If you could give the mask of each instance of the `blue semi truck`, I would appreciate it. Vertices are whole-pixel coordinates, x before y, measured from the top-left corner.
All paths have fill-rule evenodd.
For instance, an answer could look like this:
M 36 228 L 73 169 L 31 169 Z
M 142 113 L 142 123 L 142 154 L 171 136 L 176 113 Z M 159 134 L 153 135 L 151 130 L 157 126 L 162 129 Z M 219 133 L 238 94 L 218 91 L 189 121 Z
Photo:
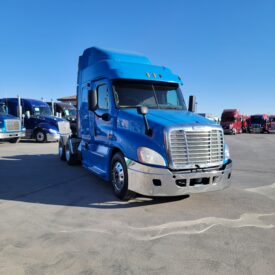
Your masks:
M 77 134 L 61 138 L 59 142 L 59 155 L 62 160 L 66 160 L 70 165 L 81 162 L 84 167 L 105 180 L 111 182 L 115 196 L 126 201 L 137 193 L 149 196 L 175 196 L 193 193 L 221 190 L 229 186 L 232 167 L 228 146 L 224 142 L 223 128 L 209 120 L 193 113 L 195 104 L 193 98 L 189 102 L 188 112 L 181 89 L 182 82 L 179 76 L 174 74 L 166 67 L 153 65 L 148 58 L 138 54 L 122 53 L 93 47 L 85 50 L 79 58 L 77 90 Z
M 69 122 L 61 118 L 55 117 L 52 114 L 52 112 L 48 104 L 44 102 L 39 100 L 28 99 L 20 98 L 22 99 L 14 98 L 2 98 L 0 102 L 4 103 L 8 108 L 9 114 L 14 116 L 21 117 L 26 130 L 25 138 L 30 139 L 34 139 L 40 143 L 51 141 L 57 141 L 60 139 L 60 135 L 64 134 L 66 135 L 70 134 L 70 126 Z
M 25 129 L 22 125 L 20 119 L 18 119 L 18 118 L 8 114 L 8 109 L 6 105 L 2 102 L 0 102 L 0 140 L 7 140 L 11 143 L 15 143 L 19 142 L 20 138 L 25 136 Z

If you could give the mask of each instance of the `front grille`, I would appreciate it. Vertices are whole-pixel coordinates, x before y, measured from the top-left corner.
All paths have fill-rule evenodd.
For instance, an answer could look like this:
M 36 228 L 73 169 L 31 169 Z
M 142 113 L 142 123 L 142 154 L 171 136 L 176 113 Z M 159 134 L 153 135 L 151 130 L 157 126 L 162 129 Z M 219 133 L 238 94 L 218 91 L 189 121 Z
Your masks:
M 62 134 L 70 134 L 71 130 L 70 129 L 70 123 L 67 121 L 59 121 L 58 124 L 59 133 Z
M 173 169 L 177 169 L 200 168 L 214 166 L 222 164 L 224 156 L 224 146 L 223 131 L 219 129 L 213 129 L 206 127 L 205 129 L 199 130 L 193 129 L 195 130 L 187 129 L 189 130 L 179 129 L 171 130 L 168 136 L 170 159 L 170 167 Z
M 20 130 L 20 126 L 21 126 L 20 120 L 5 120 L 6 128 L 7 131 L 18 131 Z

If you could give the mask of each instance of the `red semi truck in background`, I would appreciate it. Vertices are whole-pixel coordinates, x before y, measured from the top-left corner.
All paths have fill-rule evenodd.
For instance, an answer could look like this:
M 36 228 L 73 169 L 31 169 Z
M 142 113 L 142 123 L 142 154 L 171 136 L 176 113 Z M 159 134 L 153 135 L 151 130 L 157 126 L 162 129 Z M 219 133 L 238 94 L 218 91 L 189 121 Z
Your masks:
M 241 115 L 240 110 L 238 109 L 225 109 L 222 114 L 221 119 L 221 125 L 223 129 L 225 134 L 231 134 L 235 135 L 236 134 L 240 134 L 243 132 L 247 132 L 248 130 L 248 121 L 249 117 L 245 115 Z
M 259 114 L 255 115 L 251 115 L 250 119 L 249 132 L 252 133 L 269 133 L 270 131 L 270 124 L 269 115 L 265 114 Z

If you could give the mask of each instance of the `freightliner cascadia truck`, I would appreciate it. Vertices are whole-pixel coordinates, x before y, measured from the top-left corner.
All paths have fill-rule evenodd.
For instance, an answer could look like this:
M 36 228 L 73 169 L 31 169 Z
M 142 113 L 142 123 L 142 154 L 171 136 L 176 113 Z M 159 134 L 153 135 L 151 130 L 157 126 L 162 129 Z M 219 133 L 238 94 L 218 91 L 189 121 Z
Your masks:
M 7 140 L 11 143 L 17 143 L 20 139 L 20 138 L 25 136 L 25 128 L 21 125 L 21 120 L 16 117 L 13 116 L 8 114 L 8 110 L 6 105 L 2 102 L 0 102 L 0 140 Z
M 60 135 L 64 134 L 67 135 L 71 133 L 69 121 L 53 116 L 50 108 L 47 103 L 39 100 L 20 98 L 22 99 L 14 98 L 5 98 L 0 100 L 0 102 L 4 103 L 8 106 L 9 114 L 15 116 L 22 117 L 22 120 L 26 129 L 26 133 L 25 138 L 34 139 L 40 143 L 52 141 L 57 141 L 60 139 Z M 20 110 L 20 114 L 18 114 L 18 110 Z
M 137 54 L 123 53 L 93 47 L 85 50 L 79 59 L 78 70 L 77 95 L 77 134 L 61 138 L 59 142 L 59 155 L 62 160 L 66 160 L 70 165 L 79 162 L 87 169 L 111 183 L 116 196 L 125 201 L 137 193 L 149 196 L 176 196 L 193 193 L 221 190 L 229 186 L 232 167 L 228 146 L 224 142 L 223 129 L 218 125 L 205 118 L 188 111 L 180 88 L 182 84 L 181 78 L 174 74 L 166 67 L 153 65 L 148 58 Z M 196 105 L 191 101 L 190 110 Z

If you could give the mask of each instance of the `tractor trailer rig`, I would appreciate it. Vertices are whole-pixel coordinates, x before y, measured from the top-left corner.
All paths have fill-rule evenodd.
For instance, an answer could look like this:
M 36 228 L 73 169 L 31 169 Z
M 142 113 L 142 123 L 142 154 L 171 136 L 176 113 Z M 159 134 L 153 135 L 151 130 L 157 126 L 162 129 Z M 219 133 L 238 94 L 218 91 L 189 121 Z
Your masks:
M 111 182 L 115 195 L 122 200 L 127 200 L 137 193 L 149 196 L 176 196 L 193 193 L 221 190 L 229 186 L 230 182 L 232 167 L 228 146 L 224 142 L 223 128 L 209 120 L 193 113 L 195 106 L 194 98 L 190 97 L 188 112 L 181 89 L 182 80 L 166 67 L 153 65 L 148 58 L 138 54 L 122 53 L 93 47 L 85 50 L 79 58 L 77 88 L 77 134 L 68 136 L 62 136 L 59 142 L 59 157 L 70 165 L 81 162 L 84 167 L 105 180 Z

